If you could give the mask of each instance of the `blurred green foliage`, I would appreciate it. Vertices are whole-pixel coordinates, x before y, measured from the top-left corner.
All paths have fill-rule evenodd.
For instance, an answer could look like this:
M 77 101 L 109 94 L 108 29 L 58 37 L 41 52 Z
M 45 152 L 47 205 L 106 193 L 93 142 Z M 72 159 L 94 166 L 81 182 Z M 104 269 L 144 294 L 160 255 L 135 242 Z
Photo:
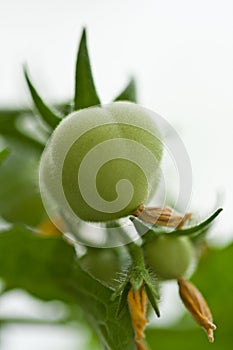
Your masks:
M 38 187 L 38 166 L 40 157 L 40 153 L 37 148 L 32 147 L 16 139 L 7 137 L 5 139 L 10 150 L 10 153 L 1 166 L 0 175 L 0 214 L 7 222 L 22 223 L 29 225 L 37 225 L 42 219 L 45 214 Z
M 91 277 L 80 268 L 76 255 L 74 247 L 66 242 L 60 237 L 43 237 L 36 233 L 21 226 L 14 226 L 13 228 L 2 232 L 0 235 L 0 275 L 4 281 L 4 293 L 15 288 L 20 288 L 25 290 L 34 296 L 43 300 L 60 300 L 66 303 L 71 308 L 78 305 L 85 313 L 86 317 L 92 325 L 102 341 L 106 345 L 108 349 L 119 350 L 123 349 L 129 350 L 134 348 L 133 343 L 131 320 L 127 309 L 122 313 L 120 321 L 115 317 L 118 304 L 118 299 L 114 303 L 110 301 L 112 290 L 104 286 L 96 280 Z

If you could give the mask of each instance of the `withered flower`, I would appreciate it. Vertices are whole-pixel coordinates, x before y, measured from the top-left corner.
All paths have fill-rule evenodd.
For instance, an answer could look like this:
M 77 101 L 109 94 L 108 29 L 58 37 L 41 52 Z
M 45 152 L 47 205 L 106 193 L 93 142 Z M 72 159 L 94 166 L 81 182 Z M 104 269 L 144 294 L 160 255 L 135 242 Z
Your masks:
M 163 226 L 174 227 L 178 229 L 182 227 L 185 223 L 185 222 L 191 218 L 191 213 L 186 213 L 182 215 L 176 212 L 171 208 L 167 206 L 168 207 L 145 207 L 144 205 L 140 205 L 132 214 L 137 217 L 138 217 L 143 221 L 147 223 L 154 224 L 161 226 Z
M 179 278 L 178 281 L 179 289 L 179 293 L 182 300 L 187 309 L 193 317 L 198 324 L 206 331 L 209 341 L 212 342 L 214 341 L 213 331 L 217 328 L 213 322 L 213 318 L 210 310 L 203 296 L 193 284 L 189 282 L 182 278 Z
M 135 343 L 137 350 L 147 350 L 146 346 L 142 341 L 145 335 L 144 334 L 144 330 L 147 323 L 146 314 L 148 301 L 147 303 L 147 297 L 144 286 L 141 286 L 140 290 L 134 291 L 133 287 L 129 290 L 128 297 L 128 302 L 130 314 L 135 335 Z

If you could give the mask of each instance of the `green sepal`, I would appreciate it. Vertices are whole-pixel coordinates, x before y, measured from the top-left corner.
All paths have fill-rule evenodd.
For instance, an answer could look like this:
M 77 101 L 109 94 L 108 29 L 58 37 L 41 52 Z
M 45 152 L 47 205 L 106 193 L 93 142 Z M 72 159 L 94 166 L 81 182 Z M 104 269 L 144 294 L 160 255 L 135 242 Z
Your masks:
M 124 90 L 113 100 L 116 101 L 124 101 L 137 102 L 137 95 L 136 84 L 134 78 L 131 78 Z
M 14 108 L 0 108 L 0 118 L 5 115 L 9 116 L 10 117 L 18 117 L 27 114 L 31 115 L 32 113 L 31 109 L 25 106 L 26 107 Z M 72 112 L 72 108 L 71 105 L 73 101 L 68 100 L 63 102 L 54 104 L 54 108 L 58 111 L 58 115 L 60 112 L 62 116 L 65 116 L 71 113 Z
M 24 71 L 24 74 L 30 93 L 34 103 L 39 113 L 42 118 L 46 123 L 48 125 L 53 128 L 54 128 L 58 125 L 61 120 L 61 116 L 57 113 L 57 114 L 49 107 L 47 106 L 36 90 L 31 81 L 28 74 L 26 66 L 23 67 Z
M 82 34 L 80 42 L 78 51 L 76 64 L 75 83 L 74 109 L 75 110 L 86 108 L 91 106 L 100 105 L 100 100 L 96 91 L 96 90 L 92 73 L 90 61 L 87 47 L 86 38 L 86 31 L 84 27 Z
M 169 233 L 170 236 L 199 236 L 203 234 L 201 233 L 206 233 L 206 231 L 209 227 L 210 225 L 220 213 L 223 209 L 222 208 L 218 208 L 212 215 L 211 214 L 208 218 L 197 225 L 182 229 L 175 230 Z
M 172 237 L 181 236 L 189 236 L 190 238 L 200 236 L 207 233 L 207 229 L 209 229 L 210 225 L 223 209 L 219 208 L 211 215 L 205 220 L 198 224 L 197 225 L 182 229 L 179 229 L 171 231 L 167 228 L 156 225 L 152 226 L 146 223 L 141 221 L 140 219 L 133 217 L 130 218 L 140 236 L 142 236 L 143 240 L 148 240 L 156 235 L 166 234 Z
M 127 304 L 127 300 L 128 294 L 130 290 L 131 286 L 130 282 L 128 282 L 125 287 L 123 291 L 120 296 L 119 301 L 118 307 L 117 310 L 117 316 L 119 317 L 122 311 L 123 311 Z
M 148 299 L 150 301 L 151 305 L 153 308 L 157 316 L 160 317 L 160 312 L 158 307 L 157 298 L 154 288 L 149 284 L 145 283 L 145 288 Z
M 0 166 L 8 156 L 10 152 L 11 151 L 7 148 L 6 148 L 0 151 Z

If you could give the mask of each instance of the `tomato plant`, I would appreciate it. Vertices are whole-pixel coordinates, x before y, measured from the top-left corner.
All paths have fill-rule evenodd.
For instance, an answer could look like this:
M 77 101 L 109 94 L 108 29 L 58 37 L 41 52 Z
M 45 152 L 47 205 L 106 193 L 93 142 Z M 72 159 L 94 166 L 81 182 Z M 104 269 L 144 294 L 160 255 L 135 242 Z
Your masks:
M 120 350 L 147 349 L 143 333 L 147 322 L 147 311 L 149 302 L 156 313 L 160 317 L 159 287 L 163 280 L 176 279 L 182 301 L 197 323 L 206 331 L 208 338 L 212 343 L 215 328 L 210 310 L 204 298 L 194 285 L 185 279 L 193 262 L 201 240 L 207 245 L 205 238 L 221 208 L 201 223 L 190 224 L 190 213 L 183 215 L 174 214 L 172 207 L 145 207 L 157 189 L 160 180 L 159 169 L 163 151 L 163 140 L 158 126 L 151 116 L 151 111 L 137 104 L 135 81 L 132 79 L 123 91 L 110 104 L 102 105 L 93 80 L 86 42 L 86 33 L 84 29 L 80 42 L 76 65 L 74 100 L 49 107 L 36 90 L 29 76 L 28 69 L 24 67 L 26 81 L 37 112 L 36 116 L 28 109 L 0 111 L 0 134 L 7 148 L 0 152 L 1 205 L 0 214 L 7 225 L 0 229 L 0 276 L 3 281 L 2 294 L 14 289 L 22 289 L 43 301 L 60 300 L 65 304 L 69 315 L 57 322 L 62 324 L 85 323 L 83 314 L 97 334 L 103 346 L 109 350 Z M 104 249 L 91 247 L 84 243 L 84 248 L 72 240 L 74 231 L 85 237 L 93 230 L 97 236 L 100 227 L 106 232 L 106 236 L 98 237 L 101 247 L 113 228 L 117 228 L 118 246 Z M 56 205 L 56 219 L 65 224 L 63 233 L 44 220 L 47 216 L 39 198 L 39 185 L 35 181 L 38 175 L 39 155 L 42 155 L 40 166 L 41 189 Z M 218 262 L 210 279 L 210 285 L 214 287 L 217 280 L 231 288 L 230 280 L 224 281 L 220 270 L 222 262 L 225 269 L 229 267 L 222 253 L 215 252 L 206 259 L 211 271 L 215 257 Z M 225 318 L 215 287 L 209 289 L 209 275 L 204 268 L 205 280 L 202 286 L 215 302 L 218 317 Z M 25 132 L 19 121 L 27 113 L 30 123 L 36 126 L 32 132 Z M 72 214 L 79 219 L 75 227 L 67 212 L 67 203 L 71 208 Z M 155 331 L 148 331 L 149 344 L 154 347 L 152 340 Z M 41 130 L 43 135 L 42 142 L 36 135 L 35 130 Z M 18 146 L 11 148 L 12 138 Z M 200 280 L 195 272 L 194 279 L 199 284 Z M 10 320 L 0 319 L 2 325 Z M 226 254 L 233 255 L 230 247 Z M 21 154 L 25 147 L 28 152 Z M 161 340 L 161 332 L 157 331 Z M 132 239 L 130 232 L 135 234 Z

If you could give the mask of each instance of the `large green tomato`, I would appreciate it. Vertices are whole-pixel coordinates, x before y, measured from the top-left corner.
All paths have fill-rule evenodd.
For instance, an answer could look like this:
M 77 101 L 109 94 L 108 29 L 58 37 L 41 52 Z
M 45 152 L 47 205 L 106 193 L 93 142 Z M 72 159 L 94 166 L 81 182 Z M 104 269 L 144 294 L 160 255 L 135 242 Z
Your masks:
M 168 237 L 164 235 L 161 235 L 147 242 L 144 246 L 144 252 L 146 263 L 151 270 L 155 272 L 161 279 L 167 280 L 172 279 L 176 279 L 185 275 L 189 270 L 195 260 L 194 255 L 194 249 L 190 240 L 186 237 Z
M 85 221 L 94 221 L 98 222 L 114 220 L 128 215 L 141 204 L 146 202 L 154 194 L 159 181 L 159 165 L 162 155 L 162 143 L 160 134 L 152 112 L 136 104 L 127 102 L 116 102 L 100 107 L 92 107 L 75 112 L 65 118 L 55 130 L 46 149 L 41 162 L 41 174 L 42 192 L 50 195 L 64 213 L 69 206 L 78 217 Z

